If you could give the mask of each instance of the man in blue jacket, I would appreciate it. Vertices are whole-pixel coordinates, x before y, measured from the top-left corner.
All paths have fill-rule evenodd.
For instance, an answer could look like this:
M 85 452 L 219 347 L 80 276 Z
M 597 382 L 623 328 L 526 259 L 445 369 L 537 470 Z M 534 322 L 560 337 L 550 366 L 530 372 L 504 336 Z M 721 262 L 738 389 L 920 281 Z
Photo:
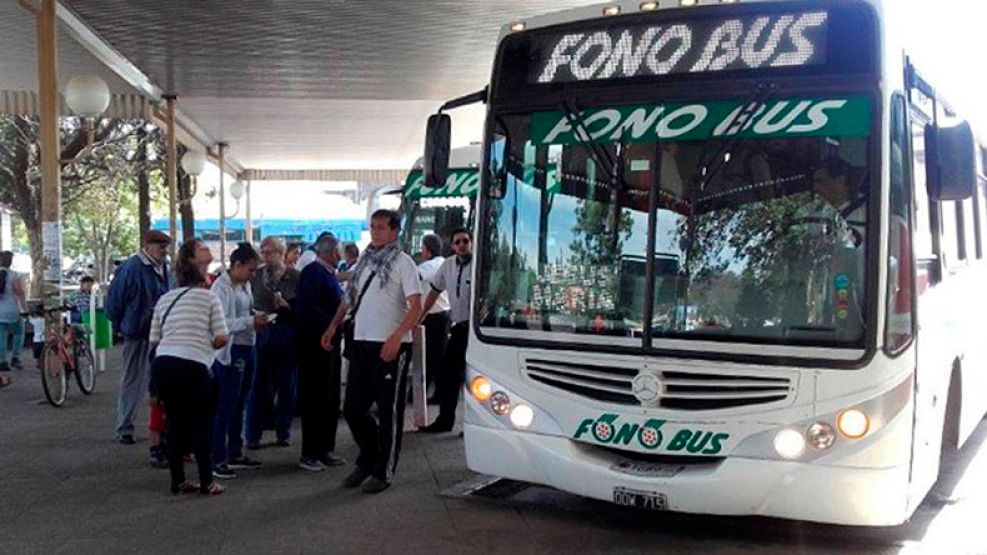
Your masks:
M 166 234 L 152 229 L 142 235 L 142 249 L 122 264 L 114 276 L 105 303 L 106 312 L 115 327 L 124 337 L 123 354 L 123 371 L 120 385 L 116 433 L 121 444 L 134 445 L 134 418 L 147 390 L 150 376 L 149 351 L 149 336 L 152 314 L 158 299 L 173 287 L 173 279 L 166 261 L 167 251 L 171 238 Z

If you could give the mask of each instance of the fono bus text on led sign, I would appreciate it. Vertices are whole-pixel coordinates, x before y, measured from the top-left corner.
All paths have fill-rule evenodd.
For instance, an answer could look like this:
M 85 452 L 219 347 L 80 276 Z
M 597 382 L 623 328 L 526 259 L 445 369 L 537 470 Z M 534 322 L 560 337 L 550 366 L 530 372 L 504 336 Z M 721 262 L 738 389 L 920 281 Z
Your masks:
M 764 67 L 792 67 L 825 64 L 828 15 L 824 10 L 805 13 L 693 21 L 611 28 L 590 32 L 553 35 L 537 39 L 539 49 L 547 55 L 528 81 L 538 83 L 566 82 L 749 69 Z

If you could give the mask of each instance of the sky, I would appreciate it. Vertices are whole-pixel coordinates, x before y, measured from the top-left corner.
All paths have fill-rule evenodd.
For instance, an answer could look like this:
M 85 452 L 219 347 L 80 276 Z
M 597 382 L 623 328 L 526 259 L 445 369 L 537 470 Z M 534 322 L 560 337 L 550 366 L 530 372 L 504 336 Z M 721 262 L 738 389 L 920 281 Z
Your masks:
M 907 48 L 919 70 L 949 101 L 963 117 L 971 122 L 981 137 L 987 137 L 987 36 L 984 26 L 984 21 L 987 14 L 987 3 L 976 0 L 887 0 L 888 9 L 895 9 L 900 6 L 912 30 L 909 34 L 911 41 Z

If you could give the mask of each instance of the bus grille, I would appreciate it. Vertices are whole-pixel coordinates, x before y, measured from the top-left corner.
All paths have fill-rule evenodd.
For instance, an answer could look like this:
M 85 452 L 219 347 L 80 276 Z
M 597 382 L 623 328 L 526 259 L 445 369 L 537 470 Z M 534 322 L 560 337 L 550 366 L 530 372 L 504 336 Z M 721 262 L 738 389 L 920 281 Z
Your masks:
M 781 376 L 743 375 L 685 371 L 659 371 L 662 388 L 659 405 L 664 408 L 684 410 L 708 410 L 768 404 L 785 400 L 795 391 L 791 378 Z M 632 393 L 632 382 L 638 373 L 638 368 L 554 361 L 532 358 L 525 360 L 525 372 L 529 378 L 545 385 L 596 400 L 628 405 L 642 405 Z

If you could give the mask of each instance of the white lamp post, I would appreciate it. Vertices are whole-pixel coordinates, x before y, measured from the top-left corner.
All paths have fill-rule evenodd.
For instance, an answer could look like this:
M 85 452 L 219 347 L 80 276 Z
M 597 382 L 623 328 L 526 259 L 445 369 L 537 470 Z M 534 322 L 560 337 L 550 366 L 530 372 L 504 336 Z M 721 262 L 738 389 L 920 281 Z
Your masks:
M 92 119 L 101 115 L 109 106 L 111 99 L 109 87 L 100 77 L 92 75 L 77 75 L 70 79 L 65 90 L 65 100 L 72 112 L 82 117 Z
M 182 158 L 181 161 L 181 165 L 184 171 L 189 175 L 193 177 L 197 177 L 203 173 L 205 169 L 206 159 L 205 153 L 197 150 L 188 150 Z

